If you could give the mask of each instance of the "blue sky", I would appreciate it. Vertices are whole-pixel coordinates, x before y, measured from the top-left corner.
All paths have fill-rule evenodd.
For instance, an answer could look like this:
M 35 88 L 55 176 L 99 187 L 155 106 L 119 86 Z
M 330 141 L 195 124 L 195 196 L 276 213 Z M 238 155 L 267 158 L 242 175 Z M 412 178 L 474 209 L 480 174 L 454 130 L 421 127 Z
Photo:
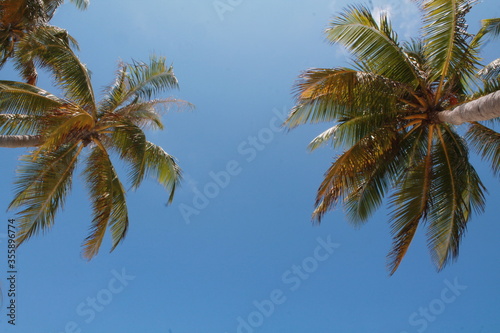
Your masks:
M 332 15 L 347 5 L 348 1 L 248 0 L 92 1 L 88 11 L 77 11 L 71 3 L 61 7 L 52 23 L 68 30 L 80 42 L 82 59 L 92 71 L 96 91 L 112 81 L 118 60 L 146 60 L 152 52 L 166 57 L 173 63 L 181 88 L 171 94 L 197 105 L 194 111 L 165 114 L 166 131 L 148 133 L 150 139 L 178 158 L 185 179 L 171 206 L 165 206 L 167 194 L 151 180 L 127 196 L 131 225 L 126 241 L 109 255 L 110 241 L 106 241 L 99 255 L 89 263 L 79 254 L 91 220 L 85 189 L 78 178 L 52 230 L 25 243 L 17 252 L 17 326 L 7 324 L 4 292 L 0 320 L 1 332 L 44 333 L 79 332 L 213 333 L 330 332 L 436 332 L 499 333 L 500 274 L 497 241 L 500 192 L 498 182 L 478 160 L 478 169 L 489 189 L 486 213 L 473 218 L 463 241 L 459 260 L 438 273 L 433 268 L 425 243 L 425 229 L 420 231 L 396 275 L 389 277 L 384 264 L 391 242 L 385 209 L 380 210 L 363 228 L 349 226 L 340 208 L 328 214 L 321 226 L 311 226 L 310 219 L 316 189 L 336 152 L 326 147 L 309 154 L 306 144 L 330 124 L 303 126 L 286 133 L 277 126 L 293 104 L 292 85 L 300 72 L 311 67 L 332 67 L 346 64 L 346 52 L 325 43 L 323 31 Z M 410 37 L 418 28 L 418 13 L 409 1 L 371 1 L 374 10 L 389 9 L 401 38 Z M 1 237 L 7 232 L 7 220 L 15 215 L 5 211 L 12 197 L 17 158 L 24 150 L 2 150 L 0 203 L 3 207 Z M 500 17 L 497 1 L 485 0 L 469 16 L 470 32 L 476 31 L 480 18 Z M 0 284 L 7 286 L 5 237 L 0 239 Z M 487 47 L 484 57 L 489 61 L 498 56 L 498 43 Z M 14 73 L 7 68 L 1 72 L 3 79 L 14 79 Z M 49 88 L 49 80 L 39 83 Z

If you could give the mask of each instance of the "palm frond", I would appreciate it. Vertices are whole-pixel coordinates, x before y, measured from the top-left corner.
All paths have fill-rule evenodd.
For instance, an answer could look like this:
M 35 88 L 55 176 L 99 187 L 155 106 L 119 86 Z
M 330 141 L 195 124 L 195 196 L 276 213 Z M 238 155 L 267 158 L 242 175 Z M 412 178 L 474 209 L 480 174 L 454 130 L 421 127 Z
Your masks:
M 119 123 L 117 122 L 114 123 L 115 126 L 112 130 L 109 141 L 104 139 L 103 143 L 111 149 L 117 151 L 122 159 L 129 163 L 130 171 L 129 169 L 128 175 L 133 189 L 137 188 L 141 182 L 144 176 L 143 170 L 144 166 L 144 158 L 147 145 L 146 137 L 143 131 L 137 126 L 129 122 L 124 121 Z
M 471 144 L 474 149 L 482 158 L 490 163 L 490 166 L 495 176 L 500 176 L 500 134 L 497 132 L 479 123 L 476 122 L 471 124 L 468 131 L 466 136 L 467 140 L 471 142 Z
M 148 64 L 141 62 L 135 62 L 126 66 L 127 70 L 127 78 L 126 76 L 127 89 L 126 98 L 134 98 L 136 97 L 147 100 L 158 94 L 167 90 L 178 88 L 178 81 L 174 74 L 172 66 L 166 65 L 166 58 L 160 57 L 152 56 Z
M 146 101 L 139 101 L 129 104 L 114 111 L 114 114 L 144 129 L 163 129 L 164 126 L 161 120 L 162 114 L 174 107 L 181 111 L 185 109 L 193 108 L 193 105 L 185 101 L 168 97 L 167 99 L 158 99 Z
M 144 171 L 147 175 L 151 176 L 165 188 L 169 194 L 168 203 L 171 203 L 174 197 L 175 191 L 179 185 L 182 177 L 182 173 L 180 168 L 176 162 L 175 158 L 167 153 L 164 149 L 150 142 L 147 142 L 145 156 Z
M 388 157 L 395 148 L 395 133 L 390 128 L 382 127 L 363 138 L 338 157 L 335 160 L 325 174 L 324 180 L 318 188 L 313 219 L 320 222 L 325 214 L 336 206 L 343 198 L 349 203 L 346 207 L 352 216 L 362 217 L 362 222 L 378 207 L 385 192 L 387 176 L 386 171 L 390 169 L 391 159 L 381 164 L 379 158 L 383 156 Z M 356 198 L 360 200 L 364 192 L 366 195 L 363 202 L 359 202 L 360 206 L 354 207 Z M 356 218 L 352 217 L 351 221 L 356 222 Z M 374 182 L 366 182 L 367 179 Z
M 498 79 L 494 80 L 483 81 L 483 86 L 477 91 L 473 94 L 472 94 L 468 100 L 468 101 L 472 101 L 484 96 L 495 93 L 496 92 L 500 90 L 500 76 Z M 491 120 L 500 120 L 497 118 L 495 118 Z
M 128 162 L 130 166 L 129 177 L 133 189 L 138 188 L 146 175 L 150 175 L 163 186 L 164 186 L 169 193 L 169 204 L 173 199 L 173 195 L 181 180 L 181 171 L 176 162 L 174 157 L 165 152 L 162 148 L 146 140 L 144 134 L 140 128 L 132 124 L 125 124 L 115 128 L 112 134 L 108 145 L 117 151 L 122 159 Z
M 429 224 L 427 233 L 428 239 L 428 245 L 431 252 L 431 256 L 439 271 L 451 260 L 458 256 L 460 242 L 464 233 L 472 211 L 481 212 L 484 207 L 484 187 L 474 169 L 468 162 L 468 153 L 465 143 L 448 125 L 444 125 L 436 131 L 438 137 L 433 154 L 433 176 L 432 186 L 433 200 L 429 215 Z
M 481 21 L 481 28 L 477 35 L 476 34 L 477 38 L 481 38 L 485 37 L 492 38 L 500 36 L 500 18 L 493 18 L 491 19 L 485 19 Z
M 127 207 L 126 202 L 125 190 L 122 184 L 116 175 L 112 182 L 113 188 L 113 207 L 109 222 L 111 233 L 112 242 L 112 246 L 110 252 L 112 251 L 124 240 L 127 233 L 129 224 Z
M 331 21 L 329 28 L 326 30 L 327 38 L 331 43 L 338 43 L 342 45 L 352 52 L 354 57 L 363 61 L 373 72 L 385 77 L 402 83 L 415 84 L 418 82 L 418 76 L 413 67 L 402 50 L 398 43 L 396 35 L 391 26 L 387 16 L 382 14 L 379 25 L 371 13 L 368 7 L 362 6 L 349 6 L 345 11 Z
M 25 83 L 10 81 L 0 81 L 0 112 L 4 113 L 33 115 L 44 115 L 49 110 L 57 109 L 67 102 L 40 88 Z
M 90 199 L 92 203 L 93 213 L 93 219 L 90 233 L 83 243 L 83 256 L 90 261 L 98 252 L 104 238 L 108 225 L 111 229 L 111 234 L 113 243 L 112 251 L 125 236 L 128 226 L 128 215 L 126 206 L 124 190 L 108 155 L 105 150 L 101 145 L 97 144 L 92 150 L 88 158 L 84 172 L 86 183 L 89 188 Z
M 406 150 L 402 141 L 402 135 L 389 128 L 383 128 L 375 132 L 370 136 L 372 143 L 367 148 L 365 153 L 376 159 L 376 162 L 370 164 L 358 171 L 357 177 L 361 178 L 355 182 L 358 186 L 345 197 L 344 204 L 348 219 L 352 224 L 357 225 L 361 223 L 365 223 L 382 203 L 385 196 L 388 191 L 395 183 L 402 170 L 400 161 Z
M 305 123 L 314 123 L 332 121 L 337 121 L 343 118 L 374 113 L 393 113 L 397 94 L 404 89 L 402 85 L 376 75 L 345 68 L 335 68 L 333 69 L 312 69 L 302 74 L 295 87 L 297 102 L 285 122 L 286 127 L 292 128 Z
M 482 79 L 486 81 L 494 80 L 498 80 L 500 76 L 500 58 L 494 60 L 487 65 L 482 69 L 480 70 L 478 74 L 481 78 Z
M 13 209 L 19 207 L 24 207 L 18 214 L 17 218 L 19 230 L 17 236 L 17 243 L 20 244 L 32 236 L 51 227 L 54 221 L 54 217 L 57 211 L 63 207 L 65 198 L 71 188 L 72 180 L 72 175 L 76 165 L 79 154 L 83 146 L 73 145 L 65 145 L 54 151 L 46 151 L 37 158 L 34 157 L 34 153 L 23 156 L 20 160 L 24 163 L 17 169 L 18 177 L 15 182 L 16 190 L 16 194 L 8 209 Z
M 411 133 L 405 138 L 409 144 L 406 146 L 411 147 L 406 154 L 406 164 L 407 168 L 405 172 L 401 173 L 401 177 L 395 185 L 395 192 L 391 195 L 390 204 L 393 209 L 390 220 L 391 224 L 391 233 L 393 237 L 393 246 L 387 257 L 389 271 L 391 275 L 397 270 L 412 241 L 420 222 L 426 219 L 431 201 L 431 184 L 433 176 L 431 167 L 432 157 L 433 129 L 422 126 Z
M 127 76 L 127 65 L 121 62 L 120 62 L 117 70 L 115 75 L 115 79 L 113 83 L 105 88 L 105 95 L 99 103 L 99 111 L 104 114 L 113 112 L 122 104 L 124 104 L 128 97 L 127 96 L 126 78 Z
M 0 114 L 0 135 L 38 135 L 42 126 L 46 119 L 46 117 L 44 116 L 20 115 L 18 114 Z
M 82 140 L 81 135 L 89 133 L 95 124 L 94 118 L 84 111 L 76 109 L 69 116 L 61 117 L 63 119 L 58 119 L 57 126 L 48 126 L 48 128 L 44 129 L 44 141 L 35 153 L 36 155 L 45 151 L 55 149 L 68 141 L 69 138 L 78 140 Z
M 331 142 L 333 146 L 333 142 L 336 138 L 336 132 L 339 126 L 340 125 L 336 125 L 332 127 L 331 127 L 317 136 L 309 143 L 308 148 L 311 151 L 315 150 L 320 147 Z
M 439 82 L 436 94 L 436 101 L 440 100 L 444 92 L 446 82 L 452 84 L 457 84 L 456 80 L 449 80 L 449 74 L 452 73 L 463 76 L 472 77 L 476 71 L 478 63 L 473 53 L 469 47 L 470 36 L 467 32 L 464 16 L 471 8 L 471 1 L 467 0 L 437 0 L 433 1 L 427 1 L 423 3 L 424 17 L 424 42 L 426 46 L 426 52 L 429 62 L 434 74 L 431 81 L 438 80 Z
M 47 18 L 47 21 L 51 20 L 56 11 L 56 9 L 65 1 L 63 0 L 42 0 L 46 18 Z
M 132 64 L 120 63 L 116 76 L 115 82 L 106 89 L 106 95 L 100 104 L 100 110 L 104 113 L 114 112 L 119 108 L 126 108 L 136 104 L 147 103 L 153 96 L 170 89 L 178 87 L 178 83 L 173 71 L 173 67 L 165 64 L 166 58 L 152 56 L 149 64 L 138 62 Z M 163 99 L 156 104 L 175 105 L 182 106 L 182 104 L 191 106 L 188 102 L 172 99 Z
M 94 113 L 96 108 L 93 89 L 90 80 L 90 75 L 88 70 L 71 49 L 71 40 L 65 31 L 61 29 L 53 27 L 47 28 L 38 29 L 19 42 L 18 50 L 16 51 L 17 67 L 22 70 L 23 65 L 32 61 L 38 66 L 45 68 L 51 71 L 56 82 L 63 90 L 67 99 L 75 103 L 90 109 Z
M 70 0 L 77 8 L 83 10 L 88 8 L 90 1 L 88 0 Z

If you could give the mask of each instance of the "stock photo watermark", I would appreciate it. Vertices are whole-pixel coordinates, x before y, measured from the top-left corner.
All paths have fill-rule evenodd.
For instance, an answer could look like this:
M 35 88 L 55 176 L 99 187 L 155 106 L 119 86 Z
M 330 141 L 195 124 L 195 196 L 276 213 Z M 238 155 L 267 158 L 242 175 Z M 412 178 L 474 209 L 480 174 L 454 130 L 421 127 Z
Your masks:
M 212 4 L 220 20 L 220 21 L 224 21 L 226 13 L 231 12 L 232 12 L 245 1 L 243 0 L 217 0 L 212 3 Z
M 449 280 L 444 280 L 445 287 L 441 291 L 440 295 L 429 302 L 426 306 L 422 306 L 416 311 L 410 314 L 408 320 L 409 325 L 413 327 L 414 331 L 402 331 L 399 333 L 406 333 L 415 332 L 422 333 L 426 331 L 430 324 L 436 321 L 439 316 L 443 313 L 450 304 L 454 303 L 464 290 L 468 288 L 466 285 L 462 285 L 456 277 L 451 283 Z
M 113 270 L 111 272 L 112 277 L 104 288 L 100 289 L 96 294 L 88 297 L 83 301 L 79 303 L 75 309 L 75 313 L 82 319 L 84 323 L 89 324 L 96 318 L 98 314 L 104 311 L 106 307 L 110 305 L 116 295 L 124 291 L 131 281 L 133 281 L 136 277 L 127 273 L 124 267 L 121 271 Z M 68 321 L 65 325 L 64 330 L 57 333 L 81 333 L 83 332 L 81 323 L 74 321 Z
M 2 281 L 0 279 L 0 309 L 3 309 L 4 307 L 4 289 Z M 4 240 L 7 239 L 8 239 L 8 237 L 7 233 L 0 233 L 0 243 L 3 248 Z M 1 310 L 0 313 L 2 313 Z M 1 320 L 0 322 L 1 324 Z M 3 277 L 2 278 L 3 280 Z
M 18 271 L 16 251 L 16 232 L 15 219 L 7 219 L 7 233 L 0 233 L 0 243 L 6 250 L 6 278 L 1 282 L 5 282 L 5 285 L 0 282 L 0 307 L 2 310 L 6 309 L 6 321 L 9 325 L 16 326 L 18 305 L 17 303 L 18 285 Z
M 308 280 L 317 269 L 321 263 L 329 259 L 332 254 L 340 247 L 340 244 L 332 242 L 330 234 L 324 239 L 318 236 L 317 241 L 317 245 L 314 249 L 312 255 L 305 258 L 298 264 L 294 264 L 288 269 L 283 272 L 281 276 L 281 282 L 284 287 L 275 289 L 270 292 L 268 297 L 262 300 L 254 300 L 252 303 L 253 310 L 246 315 L 236 317 L 236 333 L 252 333 L 264 324 L 266 320 L 274 314 L 278 306 L 283 304 L 288 300 L 287 293 L 292 293 L 298 290 L 304 281 Z
M 256 159 L 259 153 L 265 149 L 275 138 L 276 134 L 285 130 L 280 126 L 288 115 L 288 108 L 284 108 L 281 111 L 276 108 L 272 110 L 274 115 L 270 120 L 266 126 L 253 135 L 248 136 L 247 138 L 238 144 L 236 148 L 237 152 L 244 162 L 233 159 L 227 162 L 223 170 L 209 172 L 210 181 L 204 184 L 200 188 L 193 186 L 193 197 L 190 204 L 181 203 L 178 208 L 186 224 L 190 224 L 192 217 L 198 215 L 209 206 L 210 202 L 220 194 L 222 190 L 228 187 L 232 179 L 243 172 L 244 163 L 250 163 Z

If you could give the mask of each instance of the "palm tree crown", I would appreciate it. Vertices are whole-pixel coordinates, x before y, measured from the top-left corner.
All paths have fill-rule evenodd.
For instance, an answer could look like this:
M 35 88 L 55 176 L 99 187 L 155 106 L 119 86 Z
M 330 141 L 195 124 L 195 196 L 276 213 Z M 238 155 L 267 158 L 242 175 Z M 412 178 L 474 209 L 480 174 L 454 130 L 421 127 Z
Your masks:
M 390 216 L 393 238 L 393 248 L 388 257 L 388 265 L 391 275 L 395 272 L 408 249 L 419 225 L 426 223 L 428 243 L 432 259 L 439 270 L 458 255 L 460 241 L 472 213 L 483 211 L 485 188 L 469 160 L 469 145 L 480 149 L 484 158 L 491 161 L 493 170 L 498 174 L 500 157 L 500 135 L 482 124 L 472 122 L 465 139 L 458 134 L 455 127 L 443 120 L 444 111 L 463 103 L 500 89 L 499 64 L 491 63 L 478 77 L 477 72 L 481 67 L 479 53 L 487 37 L 500 32 L 500 19 L 484 20 L 481 30 L 475 35 L 468 34 L 464 18 L 472 5 L 471 1 L 415 1 L 420 6 L 424 19 L 423 38 L 400 43 L 387 15 L 383 13 L 377 21 L 366 6 L 351 6 L 333 19 L 326 33 L 330 42 L 343 45 L 352 53 L 354 62 L 353 68 L 311 69 L 302 74 L 296 86 L 297 103 L 284 124 L 292 128 L 304 123 L 331 122 L 336 124 L 314 139 L 309 147 L 313 149 L 331 142 L 334 148 L 346 147 L 344 152 L 336 158 L 326 173 L 318 192 L 313 218 L 320 222 L 326 212 L 342 202 L 350 221 L 356 224 L 365 222 L 381 204 L 385 196 L 389 196 Z
M 181 172 L 173 157 L 165 152 L 162 148 L 148 141 L 144 132 L 147 128 L 162 129 L 161 108 L 181 101 L 173 99 L 152 99 L 155 95 L 178 86 L 172 67 L 166 65 L 164 58 L 152 57 L 149 63 L 135 62 L 131 64 L 120 63 L 114 84 L 107 88 L 105 96 L 100 102 L 96 102 L 88 72 L 70 49 L 56 48 L 30 55 L 38 64 L 55 69 L 54 76 L 66 94 L 62 99 L 34 86 L 18 82 L 0 81 L 0 134 L 7 135 L 21 135 L 38 138 L 37 147 L 22 157 L 16 182 L 16 194 L 10 205 L 11 209 L 19 208 L 18 231 L 19 244 L 40 231 L 44 231 L 53 225 L 56 212 L 63 207 L 65 198 L 71 188 L 74 170 L 79 162 L 83 162 L 83 174 L 88 188 L 93 210 L 93 218 L 90 233 L 83 245 L 83 256 L 89 259 L 97 254 L 106 230 L 111 229 L 112 251 L 125 237 L 129 223 L 125 197 L 125 190 L 114 167 L 110 155 L 115 154 L 129 164 L 129 180 L 133 188 L 137 188 L 147 174 L 153 177 L 170 193 L 169 203 L 172 199 L 181 177 Z M 52 46 L 61 40 L 54 38 Z M 47 39 L 54 36 L 46 34 Z
M 20 71 L 24 79 L 31 84 L 35 84 L 37 79 L 37 73 L 34 63 L 21 61 L 21 54 L 26 51 L 26 44 L 33 44 L 33 40 L 37 40 L 40 33 L 44 34 L 48 33 L 65 41 L 70 46 L 77 47 L 76 41 L 68 35 L 66 31 L 60 28 L 50 25 L 49 22 L 53 16 L 56 10 L 64 1 L 62 0 L 3 0 L 0 4 L 0 69 L 10 57 L 15 59 L 16 66 Z M 88 0 L 71 0 L 79 9 L 85 9 L 88 4 Z

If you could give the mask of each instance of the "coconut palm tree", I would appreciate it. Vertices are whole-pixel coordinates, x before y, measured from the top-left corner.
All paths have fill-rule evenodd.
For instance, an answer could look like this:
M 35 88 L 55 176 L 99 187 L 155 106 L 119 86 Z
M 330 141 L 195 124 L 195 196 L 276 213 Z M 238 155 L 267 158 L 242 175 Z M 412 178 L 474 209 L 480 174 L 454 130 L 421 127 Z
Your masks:
M 346 67 L 310 69 L 303 73 L 295 86 L 297 101 L 284 125 L 290 128 L 306 123 L 334 122 L 334 126 L 317 136 L 309 145 L 311 151 L 329 142 L 335 148 L 344 147 L 345 151 L 334 159 L 318 189 L 313 219 L 319 223 L 326 213 L 341 203 L 350 222 L 356 225 L 365 223 L 388 195 L 391 212 L 389 218 L 392 228 L 393 246 L 388 256 L 388 268 L 391 275 L 397 270 L 419 226 L 426 224 L 428 245 L 433 262 L 439 270 L 458 256 L 460 242 L 473 212 L 483 211 L 485 188 L 469 159 L 469 147 L 476 148 L 491 165 L 496 175 L 500 170 L 500 134 L 478 122 L 499 116 L 493 112 L 487 117 L 480 117 L 472 112 L 467 119 L 469 129 L 464 139 L 459 133 L 460 129 L 452 125 L 464 109 L 475 108 L 478 103 L 483 110 L 498 110 L 500 84 L 498 60 L 492 63 L 477 75 L 481 67 L 479 53 L 488 36 L 499 35 L 500 19 L 484 20 L 480 31 L 475 35 L 468 34 L 465 17 L 472 5 L 471 0 L 450 1 L 415 1 L 421 9 L 424 21 L 422 38 L 400 43 L 387 15 L 383 12 L 377 20 L 366 6 L 350 6 L 332 20 L 326 32 L 329 42 L 347 47 L 353 57 L 352 69 Z
M 66 31 L 60 28 L 50 25 L 49 22 L 56 10 L 63 2 L 63 0 L 3 0 L 0 4 L 0 68 L 5 64 L 8 59 L 15 58 L 16 66 L 20 71 L 23 78 L 27 82 L 31 84 L 35 84 L 37 79 L 37 72 L 34 64 L 30 62 L 27 63 L 20 61 L 20 57 L 15 55 L 20 55 L 19 44 L 30 44 L 30 40 L 36 39 L 39 32 L 48 33 L 64 40 L 68 46 L 77 47 L 76 41 L 68 35 Z M 79 9 L 85 9 L 88 4 L 88 0 L 71 0 Z
M 90 233 L 83 245 L 83 257 L 90 259 L 97 254 L 107 228 L 111 230 L 112 250 L 125 238 L 129 222 L 125 198 L 125 190 L 118 176 L 111 157 L 113 153 L 129 164 L 129 178 L 132 188 L 138 188 L 146 175 L 150 175 L 167 189 L 170 203 L 181 178 L 181 172 L 173 157 L 158 146 L 147 140 L 143 129 L 162 129 L 161 108 L 183 103 L 174 99 L 152 99 L 155 95 L 169 89 L 177 88 L 178 83 L 171 66 L 167 66 L 164 58 L 152 56 L 149 63 L 135 62 L 131 64 L 120 63 L 114 83 L 107 88 L 105 96 L 100 102 L 96 102 L 88 71 L 69 48 L 40 51 L 30 59 L 43 66 L 53 68 L 56 81 L 65 93 L 63 97 L 58 97 L 40 88 L 24 83 L 0 80 L 0 137 L 0 146 L 10 146 L 1 143 L 2 139 L 13 139 L 21 143 L 17 146 L 34 146 L 34 148 L 21 158 L 21 164 L 17 171 L 16 193 L 9 209 L 18 209 L 18 244 L 53 225 L 56 213 L 63 207 L 64 201 L 71 188 L 73 173 L 78 163 L 83 163 L 83 172 L 93 209 L 93 217 Z M 53 38 L 51 45 L 57 45 L 60 40 L 47 33 L 46 38 Z

